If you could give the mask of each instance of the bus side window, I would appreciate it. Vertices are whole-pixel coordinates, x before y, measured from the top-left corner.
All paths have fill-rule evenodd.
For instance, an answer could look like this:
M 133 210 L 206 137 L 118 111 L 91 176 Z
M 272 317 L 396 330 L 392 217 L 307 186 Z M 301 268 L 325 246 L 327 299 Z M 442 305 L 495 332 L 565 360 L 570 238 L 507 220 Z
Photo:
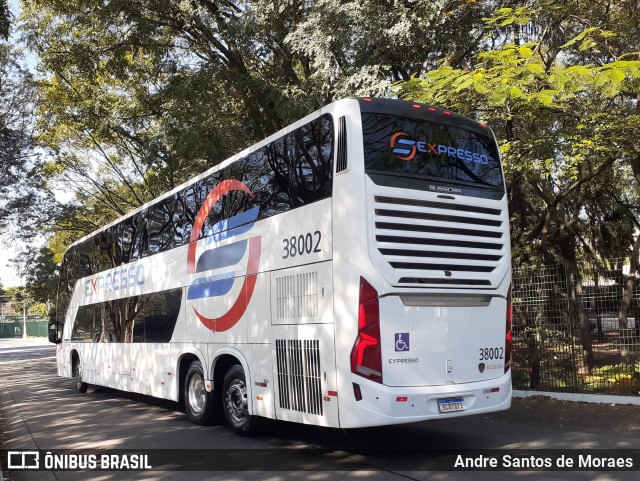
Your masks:
M 73 341 L 94 342 L 96 339 L 97 331 L 95 323 L 95 305 L 85 305 L 78 308 L 73 326 L 71 338 Z
M 118 231 L 119 233 L 119 249 L 121 257 L 120 260 L 122 264 L 126 264 L 132 260 L 134 260 L 131 255 L 132 245 L 133 240 L 134 236 L 134 227 L 132 218 L 127 218 L 119 227 Z

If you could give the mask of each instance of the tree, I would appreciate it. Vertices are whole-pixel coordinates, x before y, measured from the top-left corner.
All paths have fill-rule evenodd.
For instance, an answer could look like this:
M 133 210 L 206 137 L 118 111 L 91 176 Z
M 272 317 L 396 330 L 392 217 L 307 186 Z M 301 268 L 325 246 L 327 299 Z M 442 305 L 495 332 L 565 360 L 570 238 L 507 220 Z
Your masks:
M 421 72 L 444 53 L 450 53 L 460 65 L 476 50 L 482 35 L 480 20 L 489 7 L 456 0 L 397 2 L 392 9 L 377 2 L 339 2 L 335 0 L 274 2 L 261 0 L 254 2 L 234 1 L 212 2 L 201 0 L 173 4 L 156 0 L 134 2 L 24 2 L 25 31 L 30 46 L 38 53 L 45 76 L 41 83 L 39 140 L 54 156 L 43 172 L 51 185 L 68 188 L 78 196 L 72 208 L 52 209 L 62 216 L 62 225 L 79 224 L 77 236 L 84 234 L 93 209 L 100 209 L 99 221 L 111 220 L 165 191 L 335 98 L 357 94 L 371 95 L 389 92 L 391 82 Z M 72 223 L 74 209 L 81 219 Z
M 0 38 L 4 38 L 4 40 L 7 40 L 9 36 L 10 26 L 10 20 L 11 14 L 8 8 L 7 0 L 0 0 Z
M 582 285 L 578 259 L 600 260 L 629 254 L 634 232 L 639 226 L 638 189 L 630 186 L 633 162 L 638 156 L 637 143 L 640 121 L 633 102 L 640 90 L 640 63 L 637 52 L 626 50 L 630 43 L 622 43 L 619 49 L 612 48 L 609 42 L 620 35 L 595 26 L 577 31 L 582 24 L 563 20 L 580 2 L 558 7 L 541 1 L 536 7 L 503 8 L 487 22 L 495 47 L 477 55 L 473 69 L 456 69 L 444 64 L 421 77 L 399 85 L 401 95 L 407 98 L 448 106 L 455 110 L 477 116 L 494 126 L 503 158 L 510 205 L 514 264 L 559 263 L 567 268 L 570 300 L 581 335 L 585 364 L 590 370 L 594 365 L 589 322 L 582 308 Z
M 24 290 L 26 295 L 31 299 L 38 303 L 46 304 L 55 301 L 57 293 L 58 276 L 57 267 L 54 261 L 54 253 L 46 246 L 36 249 L 29 249 L 20 253 L 14 261 L 18 268 L 19 273 L 25 282 Z
M 32 134 L 34 107 L 33 101 L 36 97 L 36 88 L 31 75 L 20 63 L 20 52 L 10 45 L 0 43 L 0 198 L 0 218 L 6 218 L 14 209 L 23 208 L 38 195 L 39 181 L 37 158 L 34 154 Z
M 429 72 L 422 78 L 399 84 L 401 95 L 407 98 L 448 106 L 457 111 L 476 116 L 492 125 L 500 144 L 508 183 L 515 261 L 571 264 L 581 257 L 628 255 L 639 212 L 637 208 L 638 191 L 629 187 L 631 159 L 637 154 L 634 145 L 640 121 L 630 100 L 637 90 L 640 79 L 640 64 L 631 53 L 600 65 L 580 63 L 572 54 L 576 50 L 593 48 L 592 44 L 612 36 L 612 32 L 588 29 L 552 52 L 543 40 L 518 45 L 507 42 L 494 49 L 479 54 L 473 69 L 455 69 L 446 65 Z

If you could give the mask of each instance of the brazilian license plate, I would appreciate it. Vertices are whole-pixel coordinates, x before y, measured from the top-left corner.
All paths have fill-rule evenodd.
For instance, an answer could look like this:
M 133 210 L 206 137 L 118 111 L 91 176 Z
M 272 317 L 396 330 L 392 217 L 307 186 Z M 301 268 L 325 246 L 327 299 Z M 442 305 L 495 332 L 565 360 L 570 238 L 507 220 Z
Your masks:
M 461 411 L 465 411 L 466 407 L 464 403 L 464 399 L 460 398 L 453 399 L 442 399 L 438 400 L 439 411 L 442 413 L 456 412 Z

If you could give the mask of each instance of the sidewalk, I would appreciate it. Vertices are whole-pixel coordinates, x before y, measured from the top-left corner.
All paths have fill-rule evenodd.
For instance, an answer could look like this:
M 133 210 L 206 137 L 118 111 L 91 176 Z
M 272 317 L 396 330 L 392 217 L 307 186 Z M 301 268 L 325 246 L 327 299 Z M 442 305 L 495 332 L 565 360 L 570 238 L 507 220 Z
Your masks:
M 3 449 L 22 450 L 30 450 L 39 449 L 19 408 L 5 383 L 5 377 L 0 375 L 0 445 Z M 31 358 L 32 352 L 52 346 L 46 338 L 1 338 L 0 343 L 0 367 L 10 366 L 14 363 L 21 363 Z M 22 472 L 19 480 L 30 481 L 56 481 L 56 477 L 50 472 Z M 0 464 L 0 480 L 4 481 L 6 478 L 2 477 L 3 469 L 7 467 Z

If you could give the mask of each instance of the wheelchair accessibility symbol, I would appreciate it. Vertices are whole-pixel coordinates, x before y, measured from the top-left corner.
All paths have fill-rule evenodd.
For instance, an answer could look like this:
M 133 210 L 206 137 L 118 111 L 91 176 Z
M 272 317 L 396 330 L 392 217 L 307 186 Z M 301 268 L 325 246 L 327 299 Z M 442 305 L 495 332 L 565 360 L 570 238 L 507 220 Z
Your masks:
M 395 333 L 395 352 L 404 352 L 410 350 L 409 339 L 409 333 Z

